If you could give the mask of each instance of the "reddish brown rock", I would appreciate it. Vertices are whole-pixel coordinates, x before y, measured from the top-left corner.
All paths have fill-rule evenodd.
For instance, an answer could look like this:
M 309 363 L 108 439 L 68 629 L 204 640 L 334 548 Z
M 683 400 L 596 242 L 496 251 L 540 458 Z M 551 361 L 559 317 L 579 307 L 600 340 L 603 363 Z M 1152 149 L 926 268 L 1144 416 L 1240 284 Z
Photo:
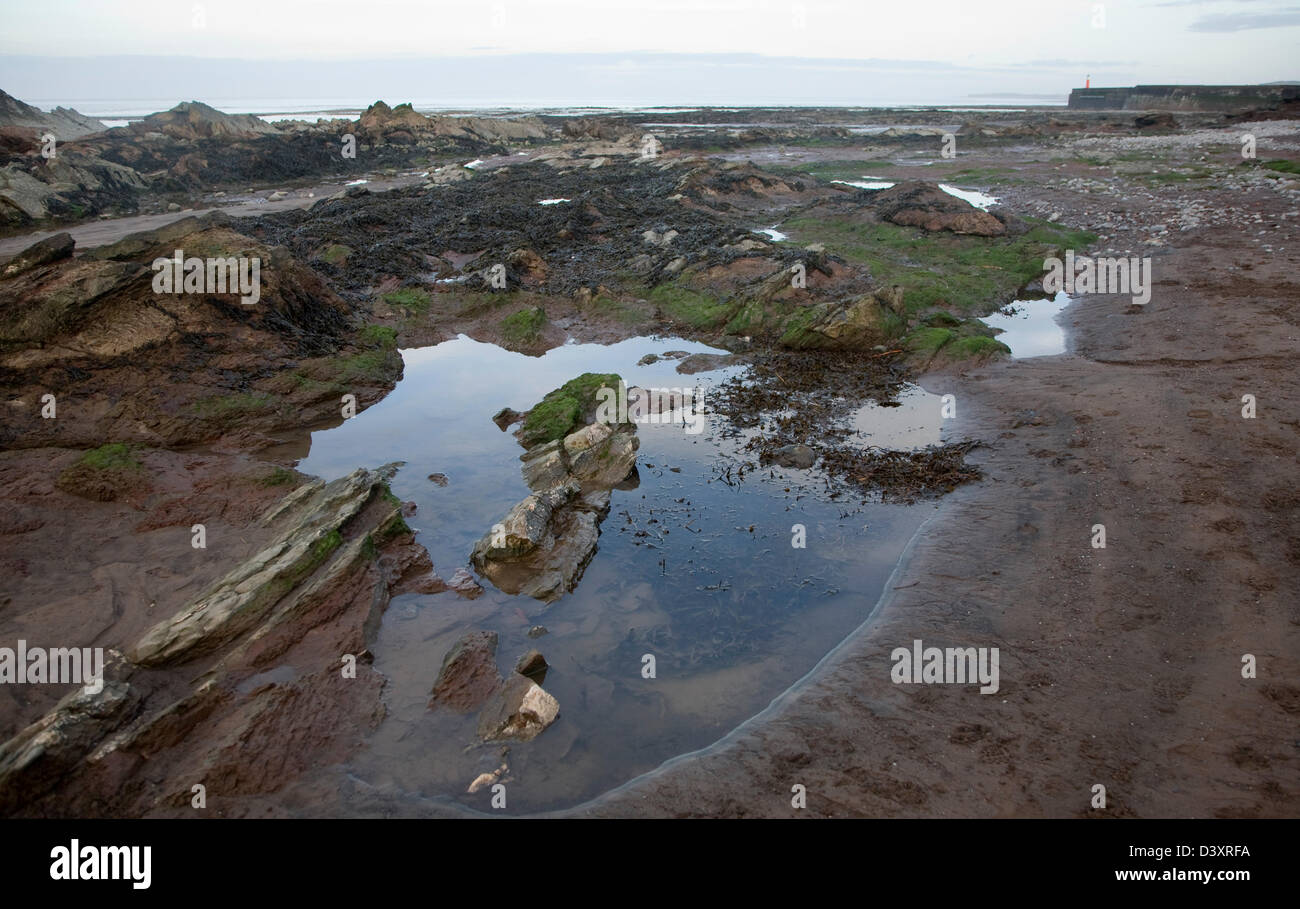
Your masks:
M 503 683 L 495 661 L 498 636 L 496 632 L 480 631 L 466 634 L 447 653 L 432 691 L 429 707 L 442 706 L 460 713 L 467 713 L 481 706 Z
M 937 184 L 915 181 L 901 183 L 873 194 L 872 202 L 881 218 L 898 225 L 918 227 L 931 232 L 946 230 L 956 233 L 984 236 L 1003 236 L 1006 231 L 1005 225 L 994 216 L 973 206 L 969 203 L 945 192 Z

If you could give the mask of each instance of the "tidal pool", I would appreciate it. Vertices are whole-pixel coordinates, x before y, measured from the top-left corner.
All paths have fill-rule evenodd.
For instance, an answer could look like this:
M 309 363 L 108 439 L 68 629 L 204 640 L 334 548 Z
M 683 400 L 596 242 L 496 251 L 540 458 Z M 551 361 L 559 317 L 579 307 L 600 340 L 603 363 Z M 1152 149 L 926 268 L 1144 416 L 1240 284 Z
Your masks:
M 998 203 L 998 198 L 977 190 L 966 190 L 944 183 L 939 183 L 940 189 L 948 194 L 966 201 L 978 209 L 987 211 L 989 207 Z M 865 177 L 858 181 L 834 180 L 833 183 L 852 186 L 859 189 L 868 190 L 881 190 L 890 188 L 896 185 L 896 181 L 874 180 Z
M 1071 298 L 1063 292 L 1058 292 L 1052 299 L 1016 300 L 1001 311 L 982 318 L 982 322 L 1000 331 L 996 339 L 1010 347 L 1012 358 L 1024 358 L 1055 355 L 1064 353 L 1066 348 L 1065 333 L 1057 317 L 1071 303 Z
M 770 703 L 870 616 L 905 546 L 935 504 L 904 506 L 826 500 L 815 471 L 756 468 L 737 484 L 741 440 L 721 434 L 720 419 L 710 415 L 703 432 L 689 435 L 680 425 L 640 424 L 637 488 L 615 490 L 596 553 L 576 589 L 550 605 L 500 592 L 484 579 L 485 594 L 473 601 L 449 593 L 399 596 L 391 602 L 372 646 L 376 668 L 387 677 L 384 721 L 345 771 L 374 792 L 489 810 L 491 791 L 465 792 L 477 775 L 500 766 L 505 745 L 475 745 L 475 719 L 426 708 L 444 654 L 468 630 L 499 632 L 498 665 L 507 674 L 525 651 L 539 649 L 551 667 L 541 684 L 560 703 L 560 718 L 533 741 L 508 747 L 507 814 L 574 806 L 682 754 L 710 745 Z M 680 376 L 674 358 L 637 366 L 645 354 L 720 352 L 696 342 L 673 338 L 637 338 L 610 345 L 568 344 L 533 358 L 463 337 L 436 346 L 402 351 L 406 374 L 389 397 L 340 425 L 315 433 L 298 469 L 330 479 L 360 467 L 405 460 L 391 487 L 419 508 L 409 520 L 443 578 L 466 566 L 474 542 L 529 492 L 520 474 L 520 444 L 489 419 L 502 406 L 525 411 L 558 385 L 584 372 L 619 372 L 630 386 L 703 388 L 706 411 L 710 387 L 745 367 Z M 911 447 L 938 441 L 937 404 L 920 389 L 908 389 L 894 409 L 865 404 L 852 420 L 866 444 Z M 643 677 L 644 656 L 655 656 L 656 678 Z M 793 547 L 795 524 L 805 527 L 806 547 Z M 533 640 L 526 633 L 539 624 L 550 632 Z M 431 473 L 446 474 L 446 487 L 428 480 Z

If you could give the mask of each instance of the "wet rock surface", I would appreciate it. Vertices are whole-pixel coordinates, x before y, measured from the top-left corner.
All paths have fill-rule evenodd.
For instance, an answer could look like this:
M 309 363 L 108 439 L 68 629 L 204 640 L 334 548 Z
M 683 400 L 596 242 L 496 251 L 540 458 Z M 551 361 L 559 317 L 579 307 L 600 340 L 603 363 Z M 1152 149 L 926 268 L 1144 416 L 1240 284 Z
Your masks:
M 514 671 L 496 694 L 492 697 L 481 713 L 478 728 L 478 736 L 485 742 L 514 740 L 529 741 L 539 735 L 557 719 L 560 708 L 558 702 L 535 682 Z
M 898 225 L 918 227 L 931 232 L 942 231 L 991 237 L 1006 234 L 1006 227 L 999 219 L 944 191 L 936 184 L 921 182 L 904 182 L 871 194 L 871 203 L 882 218 Z
M 354 336 L 355 307 L 338 297 L 320 277 L 279 249 L 270 249 L 233 230 L 224 215 L 186 218 L 158 231 L 137 234 L 78 258 L 63 257 L 0 278 L 0 379 L 24 407 L 11 408 L 0 437 L 9 446 L 52 444 L 94 446 L 103 441 L 175 444 L 209 440 L 233 431 L 247 433 L 301 425 L 304 411 L 320 418 L 337 414 L 340 395 L 354 393 L 362 406 L 382 395 L 400 375 L 401 363 L 391 339 Z M 178 248 L 188 260 L 201 251 L 207 257 L 258 259 L 259 293 L 255 305 L 243 305 L 238 292 L 157 293 L 153 261 L 172 258 Z M 79 420 L 42 419 L 39 397 L 49 387 L 58 387 L 64 406 L 76 406 Z
M 470 558 L 476 569 L 501 590 L 551 602 L 574 588 L 596 549 L 600 523 L 608 512 L 611 490 L 624 485 L 635 472 L 636 452 L 640 444 L 632 424 L 589 423 L 568 431 L 594 413 L 599 381 L 612 392 L 624 386 L 617 376 L 602 377 L 589 374 L 548 395 L 543 404 L 531 411 L 519 434 L 521 439 L 543 440 L 548 435 L 562 434 L 562 438 L 538 441 L 521 456 L 523 479 L 534 492 L 519 503 L 475 545 Z M 572 388 L 572 396 L 560 393 Z M 540 416 L 544 404 L 547 416 Z
M 478 709 L 502 683 L 495 661 L 498 639 L 497 632 L 471 632 L 461 638 L 445 656 L 431 693 L 430 706 L 441 706 L 462 713 Z

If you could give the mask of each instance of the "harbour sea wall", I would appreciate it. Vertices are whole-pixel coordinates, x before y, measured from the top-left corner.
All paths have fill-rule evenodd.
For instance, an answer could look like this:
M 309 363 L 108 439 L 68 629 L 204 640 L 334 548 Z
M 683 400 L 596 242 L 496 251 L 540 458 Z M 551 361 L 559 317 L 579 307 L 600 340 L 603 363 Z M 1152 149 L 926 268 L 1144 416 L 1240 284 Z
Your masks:
M 1236 111 L 1257 108 L 1274 108 L 1286 103 L 1300 101 L 1300 85 L 1143 85 L 1127 87 L 1073 89 L 1067 107 L 1082 110 Z

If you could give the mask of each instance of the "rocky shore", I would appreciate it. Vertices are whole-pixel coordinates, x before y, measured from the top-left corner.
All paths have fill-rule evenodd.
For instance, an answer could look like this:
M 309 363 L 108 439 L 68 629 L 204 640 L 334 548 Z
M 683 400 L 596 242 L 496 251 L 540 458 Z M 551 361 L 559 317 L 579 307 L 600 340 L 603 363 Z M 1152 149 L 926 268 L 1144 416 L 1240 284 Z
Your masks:
M 771 110 L 666 114 L 650 145 L 637 115 L 432 117 L 379 101 L 353 122 L 269 124 L 192 102 L 109 131 L 69 110 L 45 114 L 3 95 L 0 108 L 0 219 L 18 241 L 0 265 L 0 498 L 0 638 L 99 646 L 107 655 L 103 689 L 0 685 L 0 814 L 22 816 L 188 816 L 200 781 L 229 815 L 455 813 L 456 805 L 365 790 L 346 771 L 389 714 L 388 678 L 375 668 L 377 632 L 394 596 L 445 592 L 467 605 L 488 591 L 549 609 L 583 583 L 616 492 L 638 488 L 638 426 L 596 418 L 597 392 L 627 386 L 617 374 L 586 372 L 495 420 L 518 440 L 525 495 L 455 564 L 434 566 L 389 485 L 398 465 L 365 464 L 330 482 L 300 474 L 282 447 L 383 401 L 404 375 L 401 351 L 464 336 L 537 357 L 564 344 L 657 335 L 696 339 L 718 350 L 679 358 L 678 374 L 743 363 L 749 371 L 719 392 L 715 413 L 744 438 L 752 468 L 725 483 L 776 482 L 775 467 L 816 477 L 827 497 L 941 502 L 876 613 L 801 685 L 715 747 L 572 810 L 580 815 L 790 815 L 790 785 L 807 786 L 809 815 L 1090 815 L 1089 786 L 1106 783 L 1113 816 L 1257 816 L 1294 814 L 1295 636 L 1289 592 L 1297 586 L 1295 507 L 1297 285 L 1286 264 L 1298 238 L 1300 125 L 1282 118 L 1243 125 L 1214 112 L 1163 117 L 1082 111 L 890 115 L 868 138 L 851 130 L 871 112 Z M 545 626 L 520 612 L 538 630 L 537 650 L 500 664 L 496 633 L 466 613 L 452 649 L 427 655 L 429 714 L 465 717 L 464 746 L 483 755 L 470 795 L 515 778 L 566 708 L 548 688 Z M 1156 277 L 1150 304 L 1085 293 L 1066 311 L 1072 346 L 1066 355 L 1017 361 L 980 319 L 1012 300 L 1043 295 L 1043 260 L 1067 250 L 1153 258 Z M 921 452 L 861 451 L 833 428 L 852 403 L 893 400 L 908 379 L 957 401 L 946 444 Z M 917 638 L 1002 645 L 1005 679 L 996 698 L 889 684 L 888 651 Z M 180 252 L 207 260 L 259 262 L 256 304 L 228 287 L 160 293 L 157 264 Z M 219 192 L 283 203 L 249 217 L 179 210 L 220 201 Z M 1236 135 L 1254 129 L 1265 153 L 1243 161 Z M 85 245 L 63 230 L 93 223 L 108 233 Z M 162 219 L 142 232 L 115 227 L 124 214 Z M 1242 653 L 1260 658 L 1260 678 L 1240 679 Z M 1112 534 L 1107 550 L 1087 545 L 1096 522 Z M 57 157 L 39 155 L 43 130 L 59 136 Z M 1243 419 L 1242 394 L 1258 397 L 1259 417 Z M 940 141 L 951 132 L 961 154 L 944 159 Z M 951 189 L 997 197 L 976 205 Z

